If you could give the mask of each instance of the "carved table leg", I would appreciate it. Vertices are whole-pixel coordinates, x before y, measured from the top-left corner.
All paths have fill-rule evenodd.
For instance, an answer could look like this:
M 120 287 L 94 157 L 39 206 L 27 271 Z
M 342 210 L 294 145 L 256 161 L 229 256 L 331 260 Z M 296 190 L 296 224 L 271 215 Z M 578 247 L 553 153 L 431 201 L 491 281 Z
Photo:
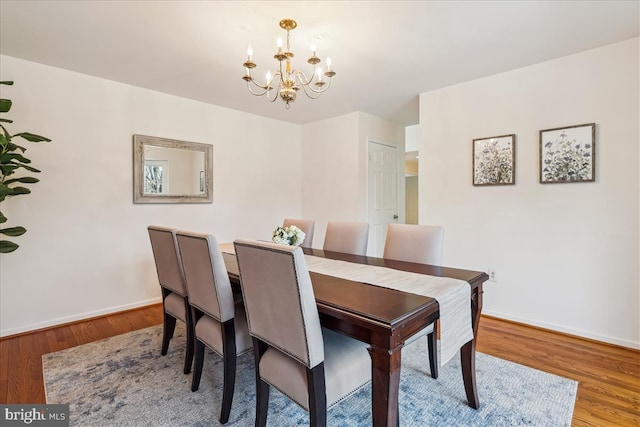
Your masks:
M 482 306 L 482 283 L 476 288 L 472 289 L 472 298 L 471 305 L 472 323 L 474 338 L 463 346 L 460 353 L 462 372 L 465 390 L 469 406 L 477 410 L 480 405 L 477 390 L 475 364 L 476 340 Z
M 373 345 L 368 348 L 372 361 L 372 405 L 373 427 L 396 427 L 399 421 L 398 406 L 398 396 L 400 376 L 401 356 L 401 347 L 394 350 L 385 349 Z
M 479 409 L 479 401 L 477 391 L 475 369 L 475 339 L 470 341 L 462 347 L 460 355 L 461 359 L 462 372 L 465 390 L 469 406 L 475 409 Z

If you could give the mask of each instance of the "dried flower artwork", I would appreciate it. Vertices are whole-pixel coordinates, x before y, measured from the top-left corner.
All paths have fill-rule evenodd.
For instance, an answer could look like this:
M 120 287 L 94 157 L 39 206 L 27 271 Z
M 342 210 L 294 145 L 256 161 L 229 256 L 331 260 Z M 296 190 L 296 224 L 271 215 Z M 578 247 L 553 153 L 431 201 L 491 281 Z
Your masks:
M 587 182 L 595 181 L 595 123 L 539 131 L 540 132 L 540 183 L 548 183 Z
M 507 135 L 478 139 L 473 139 L 473 186 L 499 185 L 511 185 L 515 184 L 515 134 Z

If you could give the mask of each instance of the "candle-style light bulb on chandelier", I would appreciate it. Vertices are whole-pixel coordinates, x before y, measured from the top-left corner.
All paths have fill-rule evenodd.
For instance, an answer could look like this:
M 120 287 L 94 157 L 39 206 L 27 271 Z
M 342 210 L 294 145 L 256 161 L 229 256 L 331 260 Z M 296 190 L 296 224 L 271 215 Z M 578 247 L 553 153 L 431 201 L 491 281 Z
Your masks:
M 278 97 L 285 102 L 285 108 L 289 109 L 290 103 L 295 101 L 297 93 L 300 89 L 311 99 L 316 99 L 330 87 L 331 79 L 336 73 L 331 69 L 331 59 L 327 57 L 326 64 L 328 69 L 323 73 L 320 65 L 321 59 L 316 56 L 315 46 L 311 46 L 312 54 L 307 61 L 313 68 L 313 73 L 308 77 L 301 71 L 291 67 L 291 59 L 295 56 L 290 48 L 290 31 L 297 27 L 296 21 L 292 19 L 282 19 L 279 24 L 282 29 L 286 30 L 286 50 L 283 52 L 283 44 L 281 39 L 278 40 L 278 50 L 274 57 L 279 63 L 279 69 L 272 73 L 267 71 L 266 84 L 262 85 L 256 82 L 251 73 L 256 66 L 252 59 L 253 52 L 250 45 L 247 50 L 248 59 L 243 65 L 245 69 L 245 74 L 242 78 L 246 81 L 249 92 L 256 96 L 265 96 L 270 102 L 274 102 Z M 328 82 L 323 79 L 323 75 L 327 78 Z M 278 86 L 274 91 L 274 85 Z

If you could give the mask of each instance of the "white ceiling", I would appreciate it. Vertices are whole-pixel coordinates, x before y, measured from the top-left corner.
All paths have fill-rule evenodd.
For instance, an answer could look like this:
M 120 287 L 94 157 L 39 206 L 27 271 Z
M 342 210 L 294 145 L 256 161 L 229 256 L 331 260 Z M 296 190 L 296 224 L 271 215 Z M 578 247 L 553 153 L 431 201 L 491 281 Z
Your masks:
M 418 97 L 420 93 L 545 61 L 639 36 L 639 1 L 299 1 L 295 2 L 191 1 L 21 1 L 0 0 L 0 53 L 7 55 L 294 123 L 306 123 L 355 111 L 362 111 L 406 125 L 418 124 Z M 315 43 L 319 57 L 331 56 L 336 73 L 330 90 L 317 100 L 312 101 L 301 95 L 288 111 L 280 100 L 272 104 L 249 94 L 242 78 L 247 45 L 252 44 L 257 68 L 254 76 L 262 78 L 268 69 L 275 70 L 275 40 L 284 33 L 277 24 L 282 18 L 294 18 L 299 27 L 291 32 L 294 66 L 306 70 L 310 44 Z

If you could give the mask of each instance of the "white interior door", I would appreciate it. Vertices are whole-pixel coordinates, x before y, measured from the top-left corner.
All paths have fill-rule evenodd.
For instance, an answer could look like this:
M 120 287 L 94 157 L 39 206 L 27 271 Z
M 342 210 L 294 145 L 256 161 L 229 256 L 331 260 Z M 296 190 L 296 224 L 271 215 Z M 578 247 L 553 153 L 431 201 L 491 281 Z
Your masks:
M 398 222 L 398 148 L 370 141 L 368 147 L 369 151 L 368 166 L 368 205 L 370 230 L 368 255 L 382 257 L 388 223 Z

